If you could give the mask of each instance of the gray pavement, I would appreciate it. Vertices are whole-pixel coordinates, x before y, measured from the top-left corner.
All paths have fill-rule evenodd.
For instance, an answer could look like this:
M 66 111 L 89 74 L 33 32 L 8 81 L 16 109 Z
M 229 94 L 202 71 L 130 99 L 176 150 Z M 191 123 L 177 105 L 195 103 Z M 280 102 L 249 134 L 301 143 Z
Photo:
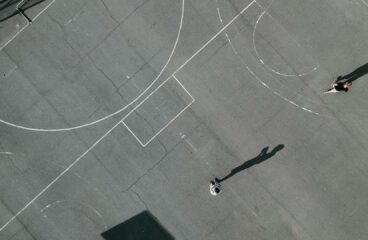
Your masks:
M 365 239 L 368 234 L 368 164 L 367 160 L 368 124 L 368 74 L 357 79 L 348 93 L 322 94 L 336 76 L 347 74 L 367 62 L 366 54 L 368 34 L 368 5 L 364 0 L 354 1 L 332 0 L 317 1 L 265 0 L 256 1 L 244 0 L 122 0 L 57 0 L 46 9 L 52 0 L 27 11 L 34 22 L 30 24 L 0 51 L 0 239 L 9 240 L 79 240 L 104 239 L 101 234 L 147 210 L 174 239 L 277 239 L 328 240 Z M 233 169 L 258 156 L 266 146 L 270 152 L 281 143 L 285 147 L 263 161 L 239 172 L 222 182 L 225 191 L 216 197 L 209 194 L 209 181 L 216 177 L 223 178 Z M 0 33 L 2 44 L 21 28 L 14 22 L 25 20 L 18 16 L 3 27 L 9 33 Z

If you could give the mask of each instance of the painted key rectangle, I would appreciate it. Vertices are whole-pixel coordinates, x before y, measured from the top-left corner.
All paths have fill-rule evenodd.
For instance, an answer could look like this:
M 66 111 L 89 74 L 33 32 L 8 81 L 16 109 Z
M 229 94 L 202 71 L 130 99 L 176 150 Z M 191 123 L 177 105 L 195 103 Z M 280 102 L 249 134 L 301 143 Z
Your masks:
M 147 146 L 152 141 L 190 106 L 195 100 L 192 96 L 175 76 L 173 77 L 156 89 L 149 95 L 126 116 L 122 122 L 125 126 L 143 147 Z

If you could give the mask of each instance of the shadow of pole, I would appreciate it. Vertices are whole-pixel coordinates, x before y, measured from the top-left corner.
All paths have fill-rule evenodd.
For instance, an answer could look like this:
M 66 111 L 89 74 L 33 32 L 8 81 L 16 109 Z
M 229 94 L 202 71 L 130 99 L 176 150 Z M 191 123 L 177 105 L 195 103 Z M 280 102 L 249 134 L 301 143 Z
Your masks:
M 284 148 L 284 144 L 280 144 L 274 148 L 271 152 L 267 153 L 269 147 L 267 147 L 263 148 L 259 155 L 254 158 L 247 161 L 241 165 L 231 170 L 231 172 L 227 175 L 221 179 L 215 179 L 219 182 L 225 181 L 227 179 L 244 170 L 249 168 L 266 160 L 274 156 L 276 153 Z
M 24 1 L 22 5 L 20 6 L 17 5 L 23 2 L 21 1 L 23 0 L 0 0 L 0 23 L 5 21 L 19 14 L 20 13 L 26 17 L 28 21 L 32 22 L 32 20 L 28 18 L 25 12 L 27 10 L 42 3 L 47 0 L 30 0 Z M 18 9 L 17 6 L 19 7 Z

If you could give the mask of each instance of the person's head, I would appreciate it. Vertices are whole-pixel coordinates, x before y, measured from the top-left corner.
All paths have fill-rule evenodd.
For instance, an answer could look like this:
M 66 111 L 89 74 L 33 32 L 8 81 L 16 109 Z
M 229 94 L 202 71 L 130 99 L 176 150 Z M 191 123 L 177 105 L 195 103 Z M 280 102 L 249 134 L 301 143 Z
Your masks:
M 344 87 L 346 88 L 350 88 L 352 85 L 352 83 L 350 82 L 345 82 Z
M 220 193 L 220 189 L 216 187 L 214 190 L 216 194 L 219 194 Z

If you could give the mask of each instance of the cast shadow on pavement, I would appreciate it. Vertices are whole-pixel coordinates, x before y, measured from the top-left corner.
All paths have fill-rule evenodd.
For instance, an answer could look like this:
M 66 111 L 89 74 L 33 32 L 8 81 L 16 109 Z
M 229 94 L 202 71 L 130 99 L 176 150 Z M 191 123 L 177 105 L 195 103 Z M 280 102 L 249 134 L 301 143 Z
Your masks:
M 339 76 L 337 79 L 338 81 L 346 79 L 346 82 L 352 82 L 363 76 L 368 73 L 368 63 L 365 64 L 359 67 L 350 73 L 344 76 Z
M 225 181 L 227 179 L 244 170 L 249 168 L 266 160 L 274 156 L 276 153 L 284 148 L 284 144 L 280 144 L 274 148 L 271 152 L 267 153 L 269 147 L 267 147 L 263 148 L 259 155 L 254 158 L 249 160 L 245 162 L 241 165 L 231 170 L 231 172 L 226 176 L 221 179 L 215 179 L 219 182 Z

